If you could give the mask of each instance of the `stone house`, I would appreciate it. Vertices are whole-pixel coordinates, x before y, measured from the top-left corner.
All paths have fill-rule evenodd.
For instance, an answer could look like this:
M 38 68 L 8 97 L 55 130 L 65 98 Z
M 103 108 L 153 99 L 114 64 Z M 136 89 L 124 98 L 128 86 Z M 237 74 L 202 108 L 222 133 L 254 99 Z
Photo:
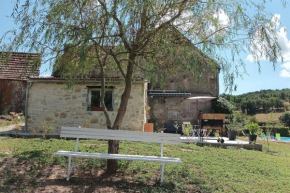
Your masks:
M 149 84 L 148 99 L 148 104 L 150 107 L 149 117 L 148 118 L 150 122 L 157 123 L 161 125 L 166 122 L 174 123 L 176 121 L 180 123 L 185 122 L 190 122 L 195 125 L 198 122 L 200 113 L 213 113 L 212 103 L 210 100 L 205 102 L 200 101 L 197 106 L 197 101 L 187 99 L 190 97 L 199 96 L 205 96 L 218 97 L 219 93 L 219 74 L 220 68 L 215 62 L 213 68 L 206 62 L 211 59 L 203 55 L 207 60 L 202 61 L 200 74 L 196 75 L 192 75 L 190 72 L 182 70 L 178 70 L 174 73 L 167 75 L 164 81 L 164 86 L 162 87 L 160 82 L 154 86 Z M 199 76 L 198 81 L 196 77 Z
M 126 129 L 144 131 L 144 124 L 149 118 L 151 122 L 157 122 L 161 123 L 171 121 L 189 121 L 193 123 L 198 119 L 198 114 L 195 101 L 191 101 L 186 98 L 193 96 L 218 96 L 219 90 L 219 84 L 218 80 L 219 70 L 219 66 L 211 59 L 200 51 L 195 47 L 190 45 L 190 41 L 184 37 L 181 33 L 173 29 L 169 29 L 168 34 L 172 34 L 173 39 L 177 46 L 183 44 L 189 45 L 190 51 L 197 56 L 196 72 L 200 72 L 195 75 L 181 69 L 165 77 L 165 87 L 160 86 L 164 83 L 149 84 L 141 78 L 134 81 L 125 117 L 122 123 L 122 129 Z M 73 53 L 67 52 L 59 59 L 67 57 L 62 64 L 55 68 L 53 77 L 32 77 L 28 82 L 32 84 L 29 88 L 27 126 L 28 131 L 40 130 L 39 126 L 41 121 L 52 122 L 56 129 L 55 133 L 59 133 L 60 126 L 88 126 L 96 128 L 106 128 L 106 120 L 99 101 L 100 95 L 100 82 L 97 70 L 90 71 L 85 80 L 81 79 L 77 81 L 73 89 L 68 89 L 65 80 L 60 78 L 61 71 L 65 71 L 68 59 L 73 58 Z M 108 74 L 107 88 L 107 95 L 105 101 L 113 122 L 117 112 L 120 103 L 121 95 L 124 88 L 124 84 L 118 75 L 114 76 Z M 210 102 L 199 104 L 199 109 L 203 112 L 211 112 L 212 106 Z M 151 109 L 150 112 L 146 112 L 148 105 Z M 178 50 L 176 54 L 185 54 Z M 142 77 L 142 73 L 137 77 Z M 111 79 L 108 77 L 118 77 Z
M 211 100 L 202 103 L 200 102 L 197 110 L 197 101 L 187 99 L 190 97 L 203 96 L 217 97 L 219 94 L 219 77 L 220 67 L 215 61 L 201 51 L 188 39 L 178 30 L 174 28 L 169 28 L 169 33 L 173 38 L 177 48 L 174 54 L 181 55 L 184 59 L 180 62 L 184 65 L 178 69 L 175 69 L 168 74 L 164 72 L 160 71 L 160 76 L 157 82 L 148 85 L 148 103 L 150 110 L 148 120 L 161 126 L 166 122 L 173 123 L 176 121 L 179 123 L 186 122 L 190 122 L 195 125 L 199 120 L 199 116 L 201 112 L 206 113 L 213 113 Z M 189 60 L 194 61 L 190 65 Z M 185 50 L 181 49 L 184 47 L 186 48 Z
M 4 52 L 0 52 L 0 114 L 3 113 L 3 114 L 8 113 L 12 111 L 15 112 L 25 112 L 25 95 L 27 86 L 27 82 L 28 76 L 38 76 L 39 74 L 40 54 L 14 52 L 10 53 Z
M 56 128 L 51 134 L 59 134 L 61 126 L 83 127 L 102 128 L 106 128 L 106 120 L 100 104 L 100 87 L 101 89 L 100 79 L 91 77 L 85 80 L 80 80 L 76 82 L 73 88 L 69 88 L 65 80 L 59 77 L 32 77 L 27 81 L 29 82 L 28 99 L 28 110 L 26 127 L 27 132 L 35 132 L 42 133 L 50 124 Z M 129 101 L 127 110 L 123 121 L 122 128 L 130 130 L 143 131 L 144 123 L 146 123 L 146 112 L 144 106 L 146 106 L 147 96 L 147 82 L 141 79 L 136 79 L 133 81 L 131 95 Z M 118 108 L 120 104 L 121 97 L 125 84 L 118 78 L 108 79 L 106 85 L 105 103 L 111 120 L 113 121 L 117 114 Z M 46 123 L 47 127 L 41 127 L 42 123 Z

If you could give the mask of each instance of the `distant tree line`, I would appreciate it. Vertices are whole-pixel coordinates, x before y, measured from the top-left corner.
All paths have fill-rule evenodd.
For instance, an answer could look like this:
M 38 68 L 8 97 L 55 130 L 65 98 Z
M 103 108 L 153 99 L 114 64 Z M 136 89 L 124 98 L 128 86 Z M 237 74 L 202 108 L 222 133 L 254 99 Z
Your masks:
M 226 94 L 220 95 L 225 98 L 234 104 L 238 110 L 240 110 L 244 113 L 246 113 L 252 115 L 259 113 L 266 113 L 272 111 L 283 111 L 288 110 L 288 106 L 284 103 L 290 101 L 290 89 L 284 89 L 280 90 L 263 90 L 244 94 L 235 96 L 233 95 L 228 95 Z

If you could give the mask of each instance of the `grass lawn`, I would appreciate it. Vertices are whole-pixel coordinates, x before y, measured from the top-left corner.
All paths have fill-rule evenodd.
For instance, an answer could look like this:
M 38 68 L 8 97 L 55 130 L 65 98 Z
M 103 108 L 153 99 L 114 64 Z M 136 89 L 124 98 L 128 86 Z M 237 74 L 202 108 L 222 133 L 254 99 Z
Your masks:
M 165 169 L 165 178 L 163 186 L 158 184 L 159 177 L 159 164 L 136 161 L 119 161 L 119 170 L 117 174 L 109 175 L 105 173 L 106 161 L 95 159 L 77 159 L 81 165 L 72 176 L 69 182 L 66 181 L 67 158 L 54 156 L 51 154 L 55 151 L 60 150 L 73 150 L 75 141 L 71 140 L 50 139 L 46 140 L 36 138 L 32 139 L 27 139 L 7 137 L 0 137 L 0 192 L 240 192 L 290 192 L 290 144 L 282 143 L 271 143 L 270 146 L 271 153 L 229 148 L 225 149 L 209 147 L 200 147 L 193 144 L 171 145 L 165 145 L 164 156 L 175 157 L 179 157 L 184 162 L 181 164 L 166 164 Z M 125 153 L 147 155 L 158 155 L 160 152 L 160 146 L 156 144 L 129 142 L 120 142 L 120 153 Z M 105 153 L 107 150 L 107 142 L 103 141 L 87 140 L 82 140 L 80 144 L 80 151 L 97 152 Z

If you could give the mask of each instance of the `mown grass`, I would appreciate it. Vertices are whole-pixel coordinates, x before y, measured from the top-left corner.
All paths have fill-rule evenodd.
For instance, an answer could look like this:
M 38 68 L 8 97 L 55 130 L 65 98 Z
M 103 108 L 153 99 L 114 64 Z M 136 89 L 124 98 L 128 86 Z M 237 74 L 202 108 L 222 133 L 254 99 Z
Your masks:
M 163 185 L 159 185 L 159 164 L 157 163 L 134 161 L 119 161 L 119 165 L 120 169 L 116 175 L 107 175 L 103 172 L 107 166 L 105 160 L 91 159 L 77 159 L 82 165 L 71 178 L 70 182 L 65 181 L 67 164 L 67 159 L 64 157 L 53 156 L 52 153 L 59 150 L 74 150 L 75 141 L 71 140 L 51 139 L 45 140 L 36 138 L 32 139 L 28 139 L 5 137 L 0 137 L 0 192 L 34 192 L 41 191 L 48 192 L 54 190 L 58 192 L 92 192 L 96 191 L 105 192 L 133 192 L 137 191 L 144 192 L 290 192 L 290 144 L 276 143 L 270 143 L 270 153 L 263 150 L 263 152 L 229 148 L 227 149 L 208 147 L 200 147 L 193 144 L 171 145 L 165 145 L 164 156 L 173 157 L 178 157 L 182 160 L 183 164 L 166 164 L 165 169 L 165 181 Z M 129 154 L 152 155 L 159 155 L 160 151 L 160 146 L 156 144 L 129 142 L 120 142 L 120 153 Z M 107 152 L 107 142 L 98 140 L 81 140 L 79 151 L 98 152 L 103 153 Z M 48 189 L 52 187 L 56 189 Z

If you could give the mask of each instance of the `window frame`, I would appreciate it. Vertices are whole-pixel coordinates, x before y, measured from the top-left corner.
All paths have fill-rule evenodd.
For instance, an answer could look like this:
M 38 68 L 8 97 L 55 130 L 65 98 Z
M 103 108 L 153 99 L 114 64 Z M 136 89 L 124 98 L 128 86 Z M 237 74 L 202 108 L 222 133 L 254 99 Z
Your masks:
M 87 87 L 88 89 L 88 94 L 87 107 L 87 111 L 104 111 L 102 107 L 101 108 L 101 103 L 99 109 L 93 110 L 92 109 L 92 102 L 91 100 L 92 96 L 92 92 L 95 91 L 99 91 L 101 96 L 101 87 L 97 86 L 99 87 Z M 111 104 L 112 108 L 110 109 L 107 108 L 107 111 L 114 111 L 113 100 L 114 92 L 114 88 L 112 87 L 106 87 L 104 92 L 111 91 L 111 96 L 112 94 L 111 99 L 112 97 L 111 102 Z M 96 108 L 98 108 L 97 106 Z

